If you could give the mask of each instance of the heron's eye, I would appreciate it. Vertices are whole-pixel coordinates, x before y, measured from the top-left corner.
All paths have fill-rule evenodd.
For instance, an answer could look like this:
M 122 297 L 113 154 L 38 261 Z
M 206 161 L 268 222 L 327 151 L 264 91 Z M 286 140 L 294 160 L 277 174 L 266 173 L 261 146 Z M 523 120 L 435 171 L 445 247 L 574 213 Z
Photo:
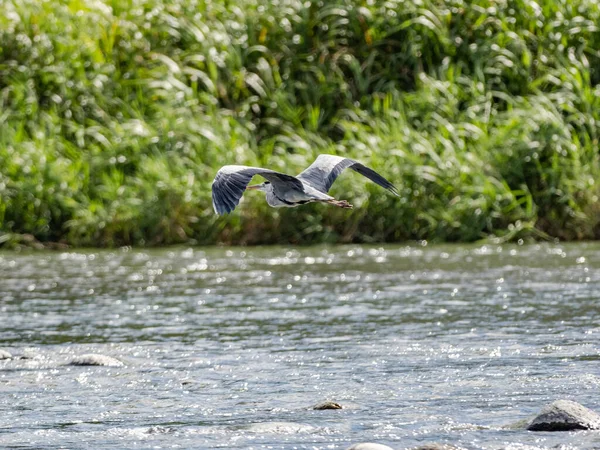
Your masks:
M 267 181 L 268 182 L 263 183 L 266 185 L 272 184 L 271 183 Z

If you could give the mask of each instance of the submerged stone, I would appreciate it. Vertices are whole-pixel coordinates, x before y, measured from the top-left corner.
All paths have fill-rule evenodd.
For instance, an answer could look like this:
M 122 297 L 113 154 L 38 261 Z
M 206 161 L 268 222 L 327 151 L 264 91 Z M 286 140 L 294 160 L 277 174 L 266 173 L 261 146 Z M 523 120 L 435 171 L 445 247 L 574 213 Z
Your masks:
M 392 448 L 386 445 L 374 443 L 357 443 L 348 448 L 347 450 L 393 450 Z
M 175 428 L 171 427 L 157 426 L 152 426 L 146 430 L 146 433 L 151 434 L 165 434 L 175 432 Z
M 85 355 L 76 356 L 68 365 L 85 366 L 99 366 L 118 367 L 123 366 L 123 363 L 115 358 L 109 356 L 98 354 L 83 354 Z
M 320 403 L 313 406 L 312 409 L 317 410 L 323 410 L 342 409 L 342 407 L 339 403 L 331 401 L 327 401 Z
M 12 358 L 12 354 L 7 351 L 3 350 L 0 349 L 0 360 L 6 359 L 10 359 Z
M 568 400 L 557 400 L 543 408 L 540 414 L 533 419 L 526 428 L 531 431 L 560 431 L 583 430 L 595 430 L 600 429 L 600 415 L 593 411 L 576 402 Z

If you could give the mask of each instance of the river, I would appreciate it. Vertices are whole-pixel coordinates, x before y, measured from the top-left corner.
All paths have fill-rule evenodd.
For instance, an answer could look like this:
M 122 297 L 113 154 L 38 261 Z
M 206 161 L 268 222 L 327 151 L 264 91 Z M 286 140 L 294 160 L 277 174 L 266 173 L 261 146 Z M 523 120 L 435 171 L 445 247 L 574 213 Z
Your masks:
M 0 361 L 0 448 L 115 448 L 344 449 L 356 442 L 375 441 L 401 450 L 429 442 L 449 443 L 471 449 L 600 449 L 600 432 L 547 433 L 526 431 L 516 423 L 530 418 L 555 399 L 571 399 L 600 411 L 600 244 L 538 244 L 534 245 L 362 246 L 143 249 L 0 252 L 0 347 L 15 357 Z M 76 357 L 89 353 L 108 355 L 124 363 L 115 367 L 68 365 Z M 338 410 L 313 410 L 312 406 L 328 399 L 344 406 Z

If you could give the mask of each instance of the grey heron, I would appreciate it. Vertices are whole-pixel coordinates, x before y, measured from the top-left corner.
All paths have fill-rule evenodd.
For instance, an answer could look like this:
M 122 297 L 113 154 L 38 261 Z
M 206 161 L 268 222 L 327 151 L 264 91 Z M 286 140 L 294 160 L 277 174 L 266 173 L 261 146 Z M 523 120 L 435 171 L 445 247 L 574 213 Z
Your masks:
M 212 197 L 214 210 L 218 214 L 224 214 L 232 212 L 238 204 L 245 190 L 258 190 L 266 192 L 266 199 L 268 204 L 273 207 L 294 207 L 313 202 L 323 202 L 343 208 L 353 208 L 346 200 L 338 200 L 327 194 L 336 179 L 344 169 L 350 168 L 390 191 L 398 197 L 398 192 L 394 185 L 373 170 L 352 159 L 332 155 L 322 154 L 307 168 L 297 176 L 293 176 L 263 168 L 235 165 L 228 165 L 221 168 L 217 173 L 212 185 Z M 260 184 L 252 186 L 247 186 L 255 175 L 259 175 L 268 180 Z

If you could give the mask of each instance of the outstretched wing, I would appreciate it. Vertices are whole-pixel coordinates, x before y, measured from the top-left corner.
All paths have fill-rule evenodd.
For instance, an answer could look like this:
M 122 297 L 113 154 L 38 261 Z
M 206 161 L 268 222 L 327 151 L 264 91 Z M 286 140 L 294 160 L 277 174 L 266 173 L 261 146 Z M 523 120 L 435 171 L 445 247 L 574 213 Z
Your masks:
M 253 167 L 233 165 L 229 165 L 221 168 L 216 175 L 212 185 L 212 194 L 213 208 L 217 214 L 225 214 L 233 211 L 238 204 L 246 188 L 250 182 L 254 175 L 258 175 L 262 176 L 272 183 L 274 189 L 288 190 L 293 189 L 298 189 L 303 190 L 302 184 L 299 180 L 292 176 L 266 169 Z
M 334 182 L 344 169 L 349 168 L 368 178 L 377 184 L 389 190 L 398 197 L 399 193 L 393 184 L 373 170 L 356 161 L 351 159 L 333 155 L 322 154 L 306 169 L 297 176 L 297 177 L 318 190 L 324 193 L 328 192 Z

